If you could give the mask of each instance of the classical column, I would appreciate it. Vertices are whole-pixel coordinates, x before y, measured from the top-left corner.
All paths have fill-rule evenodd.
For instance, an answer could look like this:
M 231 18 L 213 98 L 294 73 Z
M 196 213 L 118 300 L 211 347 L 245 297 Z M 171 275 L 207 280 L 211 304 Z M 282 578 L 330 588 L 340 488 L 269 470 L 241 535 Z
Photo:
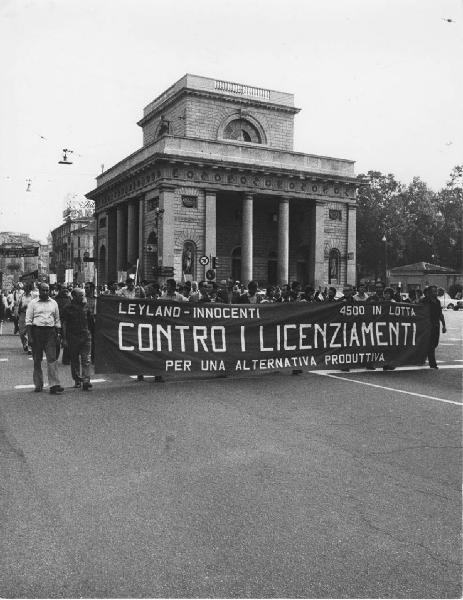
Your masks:
M 139 276 L 140 280 L 145 279 L 145 251 L 144 247 L 145 243 L 144 236 L 144 223 L 145 201 L 143 196 L 139 201 L 139 208 L 138 212 L 139 216 L 138 223 L 138 246 L 139 268 Z
M 356 279 L 356 205 L 348 205 L 347 210 L 348 215 L 347 222 L 347 263 L 346 282 L 355 286 L 357 282 Z
M 216 256 L 216 229 L 217 231 L 216 222 L 216 191 L 206 190 L 205 195 L 205 256 Z M 212 265 L 208 265 L 204 267 L 204 272 L 201 277 L 205 277 L 205 273 Z
M 278 252 L 277 275 L 278 284 L 280 285 L 287 284 L 289 280 L 289 198 L 281 198 L 279 202 L 278 229 Z
M 127 264 L 127 229 L 126 206 L 122 205 L 117 207 L 117 246 L 116 250 L 117 264 L 117 271 L 125 271 Z
M 250 194 L 244 194 L 242 206 L 242 223 L 241 274 L 241 281 L 246 284 L 253 278 L 253 196 Z
M 158 244 L 159 252 L 159 265 L 166 267 L 174 267 L 175 230 L 175 188 L 165 186 L 160 189 L 159 194 L 159 208 L 163 210 L 162 217 L 159 221 L 159 240 Z M 174 277 L 179 278 L 180 273 L 176 273 Z
M 138 200 L 128 202 L 127 219 L 127 263 L 129 267 L 135 267 L 138 256 L 138 229 L 139 225 L 138 220 Z
M 107 283 L 111 281 L 115 281 L 117 278 L 117 264 L 116 259 L 117 237 L 117 218 L 115 209 L 112 209 L 107 212 L 107 235 L 105 269 L 105 275 L 103 279 Z
M 316 290 L 320 284 L 323 288 L 327 283 L 325 272 L 324 246 L 325 240 L 325 203 L 321 201 L 316 201 L 315 204 L 312 232 L 312 247 L 313 263 L 314 283 Z

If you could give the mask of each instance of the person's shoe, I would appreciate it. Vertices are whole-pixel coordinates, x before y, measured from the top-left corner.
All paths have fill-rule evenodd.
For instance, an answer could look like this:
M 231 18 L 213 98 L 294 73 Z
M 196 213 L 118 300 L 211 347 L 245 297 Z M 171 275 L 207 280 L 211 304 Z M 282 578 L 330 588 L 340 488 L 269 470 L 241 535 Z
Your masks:
M 80 381 L 76 381 L 74 385 L 74 388 L 81 388 L 82 385 Z
M 34 390 L 34 392 L 41 392 L 43 390 L 43 386 L 36 386 Z
M 376 369 L 374 365 L 371 364 L 367 364 L 365 368 L 367 369 L 365 370 L 374 370 Z
M 58 385 L 50 387 L 50 391 L 49 389 L 50 394 L 56 395 L 60 395 L 64 393 L 64 388 Z
M 27 346 L 23 346 L 23 348 L 24 352 L 28 352 L 28 347 Z
M 91 383 L 83 383 L 82 387 L 83 391 L 90 391 L 92 388 L 93 387 Z
M 27 351 L 29 356 L 32 356 L 32 350 L 27 349 L 29 350 Z
M 395 370 L 395 367 L 390 365 L 384 365 L 383 368 L 384 371 L 388 371 Z
M 430 365 L 430 368 L 433 369 L 437 369 L 440 368 L 436 365 Z

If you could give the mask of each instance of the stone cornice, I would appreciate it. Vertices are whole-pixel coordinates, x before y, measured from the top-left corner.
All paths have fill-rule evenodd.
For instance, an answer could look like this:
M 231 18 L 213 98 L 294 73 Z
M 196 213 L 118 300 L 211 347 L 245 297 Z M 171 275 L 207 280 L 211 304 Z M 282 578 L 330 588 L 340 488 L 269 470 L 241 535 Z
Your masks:
M 142 127 L 150 121 L 160 115 L 170 106 L 184 96 L 188 95 L 195 96 L 221 102 L 233 101 L 233 104 L 238 104 L 260 108 L 266 108 L 271 110 L 296 114 L 302 110 L 296 107 L 286 106 L 274 103 L 254 100 L 248 97 L 233 97 L 227 96 L 211 91 L 198 90 L 186 88 L 182 88 L 159 105 L 137 122 L 138 126 Z
M 259 196 L 273 196 L 302 199 L 325 203 L 329 201 L 355 205 L 357 181 L 353 178 L 345 178 L 327 177 L 319 174 L 303 175 L 254 168 L 234 167 L 227 165 L 218 165 L 198 164 L 193 162 L 169 160 L 164 156 L 153 163 L 144 165 L 143 169 L 126 172 L 124 178 L 119 178 L 98 188 L 88 195 L 95 199 L 96 213 L 122 203 L 167 189 L 191 187 L 217 192 L 230 191 Z
M 178 137 L 167 135 L 150 145 L 143 147 L 115 165 L 97 177 L 98 187 L 87 195 L 90 199 L 104 185 L 114 182 L 161 160 L 190 161 L 197 164 L 228 166 L 232 168 L 257 169 L 306 176 L 325 176 L 339 178 L 350 181 L 354 181 L 354 161 L 343 159 L 292 152 L 253 144 L 245 145 L 234 142 Z

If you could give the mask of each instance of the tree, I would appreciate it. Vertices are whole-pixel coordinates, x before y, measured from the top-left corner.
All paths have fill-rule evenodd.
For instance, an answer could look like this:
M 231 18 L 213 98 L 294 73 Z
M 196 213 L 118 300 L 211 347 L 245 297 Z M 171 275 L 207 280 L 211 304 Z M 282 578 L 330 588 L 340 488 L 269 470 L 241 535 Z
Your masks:
M 422 261 L 435 262 L 435 242 L 436 236 L 442 224 L 442 215 L 438 209 L 437 196 L 419 177 L 414 177 L 412 181 L 403 191 L 403 212 L 402 217 L 404 221 L 404 257 L 406 257 L 406 264 Z
M 401 255 L 403 244 L 402 196 L 403 188 L 402 184 L 396 180 L 393 174 L 384 175 L 378 171 L 369 171 L 367 177 L 370 184 L 360 187 L 357 202 L 357 259 L 359 276 L 364 277 L 373 275 L 375 279 L 384 277 L 385 265 L 385 243 L 381 240 L 386 236 L 388 259 L 388 266 L 396 264 Z
M 441 265 L 455 269 L 458 273 L 463 271 L 463 249 L 462 240 L 463 232 L 462 228 L 463 220 L 463 165 L 457 165 L 452 171 L 450 175 L 450 179 L 445 187 L 437 194 L 437 203 L 438 209 L 442 216 L 441 221 L 441 226 L 436 234 L 435 241 L 435 249 Z
M 450 179 L 445 188 L 436 193 L 429 188 L 419 177 L 415 177 L 409 185 L 405 186 L 396 180 L 393 174 L 384 175 L 378 171 L 368 171 L 369 185 L 360 186 L 357 203 L 357 262 L 360 277 L 383 277 L 385 268 L 385 242 L 381 241 L 386 235 L 388 268 L 423 261 L 442 265 L 461 271 L 462 267 L 463 173 L 463 166 L 456 166 L 450 175 Z

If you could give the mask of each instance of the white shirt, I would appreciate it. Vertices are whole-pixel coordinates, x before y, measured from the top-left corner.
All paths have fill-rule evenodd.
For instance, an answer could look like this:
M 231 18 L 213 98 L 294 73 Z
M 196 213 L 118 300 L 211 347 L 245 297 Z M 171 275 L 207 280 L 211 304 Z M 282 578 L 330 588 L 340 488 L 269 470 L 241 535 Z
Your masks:
M 162 294 L 161 298 L 167 300 L 171 300 L 179 302 L 186 302 L 189 300 L 188 299 L 178 292 L 175 291 L 173 295 L 168 295 L 166 291 Z
M 61 325 L 58 305 L 55 300 L 49 298 L 45 301 L 36 298 L 31 300 L 27 307 L 25 323 L 26 326 L 32 325 L 40 327 L 53 327 L 60 328 Z

